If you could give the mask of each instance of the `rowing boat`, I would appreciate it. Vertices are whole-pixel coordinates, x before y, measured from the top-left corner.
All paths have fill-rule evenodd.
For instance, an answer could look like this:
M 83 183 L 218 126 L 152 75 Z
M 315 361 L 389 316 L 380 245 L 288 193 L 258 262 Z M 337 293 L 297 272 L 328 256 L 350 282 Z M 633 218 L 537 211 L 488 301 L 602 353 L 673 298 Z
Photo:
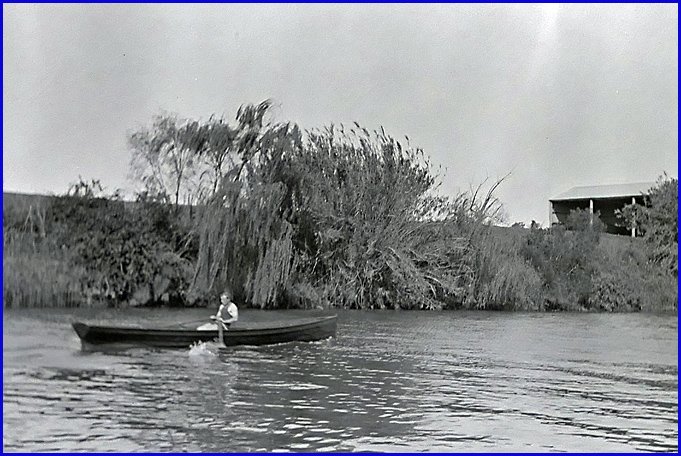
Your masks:
M 222 331 L 222 341 L 225 346 L 274 344 L 297 341 L 313 341 L 325 339 L 335 335 L 338 317 L 334 316 L 303 318 L 287 321 L 280 321 L 246 327 L 233 327 L 226 331 L 177 328 L 170 329 L 164 328 L 142 328 L 92 325 L 76 321 L 72 325 L 83 344 L 95 345 L 110 344 L 127 344 L 169 348 L 179 348 L 188 347 L 195 343 L 218 340 Z

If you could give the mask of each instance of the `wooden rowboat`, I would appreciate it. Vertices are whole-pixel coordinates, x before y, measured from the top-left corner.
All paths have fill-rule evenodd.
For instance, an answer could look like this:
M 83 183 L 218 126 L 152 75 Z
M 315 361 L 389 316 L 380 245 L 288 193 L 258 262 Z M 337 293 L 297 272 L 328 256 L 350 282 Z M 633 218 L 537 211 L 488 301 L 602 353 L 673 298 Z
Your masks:
M 181 348 L 188 347 L 197 342 L 216 341 L 219 337 L 219 330 L 203 330 L 178 328 L 174 329 L 139 328 L 131 327 L 97 326 L 75 321 L 72 326 L 80 338 L 82 343 L 91 345 L 114 344 L 137 345 L 171 348 Z M 325 339 L 336 335 L 337 317 L 335 316 L 296 319 L 289 321 L 280 321 L 249 327 L 233 327 L 228 330 L 222 331 L 222 341 L 225 346 L 244 345 L 258 345 L 273 344 L 297 341 L 313 341 Z

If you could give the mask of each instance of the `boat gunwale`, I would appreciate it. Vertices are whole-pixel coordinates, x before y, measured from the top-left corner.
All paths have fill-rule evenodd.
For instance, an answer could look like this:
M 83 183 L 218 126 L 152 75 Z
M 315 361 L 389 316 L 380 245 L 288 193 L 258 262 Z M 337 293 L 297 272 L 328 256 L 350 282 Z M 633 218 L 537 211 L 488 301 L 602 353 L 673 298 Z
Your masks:
M 88 332 L 93 331 L 100 333 L 114 334 L 119 333 L 131 335 L 141 334 L 154 335 L 175 335 L 180 336 L 187 335 L 218 336 L 218 330 L 206 330 L 175 328 L 142 328 L 126 326 L 111 326 L 93 325 L 85 322 L 75 321 L 72 325 L 80 337 L 80 333 L 76 327 L 78 325 L 82 327 Z M 229 335 L 236 336 L 278 333 L 303 330 L 307 328 L 320 326 L 338 319 L 336 315 L 320 317 L 307 317 L 304 319 L 299 319 L 293 324 L 287 325 L 277 321 L 280 324 L 276 326 L 267 326 L 248 328 L 232 328 L 225 332 L 225 336 L 229 337 Z

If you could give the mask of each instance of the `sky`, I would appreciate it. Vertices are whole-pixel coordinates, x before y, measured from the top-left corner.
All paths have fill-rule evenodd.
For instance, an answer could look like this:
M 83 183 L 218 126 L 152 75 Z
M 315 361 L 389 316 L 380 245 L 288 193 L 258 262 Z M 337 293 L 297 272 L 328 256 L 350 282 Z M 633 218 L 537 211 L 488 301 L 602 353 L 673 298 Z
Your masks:
M 63 193 L 78 177 L 99 179 L 106 188 L 131 190 L 127 135 L 164 111 L 203 121 L 215 114 L 233 118 L 239 105 L 274 99 L 274 120 L 295 122 L 305 129 L 356 121 L 369 130 L 383 126 L 387 133 L 424 149 L 441 174 L 441 193 L 453 196 L 485 181 L 492 182 L 509 174 L 496 193 L 504 205 L 508 222 L 549 222 L 548 199 L 575 186 L 654 181 L 664 172 L 678 178 L 678 5 L 586 4 L 485 5 L 477 4 L 417 5 L 395 4 L 265 4 L 261 5 L 101 4 L 3 4 L 3 190 L 31 193 Z

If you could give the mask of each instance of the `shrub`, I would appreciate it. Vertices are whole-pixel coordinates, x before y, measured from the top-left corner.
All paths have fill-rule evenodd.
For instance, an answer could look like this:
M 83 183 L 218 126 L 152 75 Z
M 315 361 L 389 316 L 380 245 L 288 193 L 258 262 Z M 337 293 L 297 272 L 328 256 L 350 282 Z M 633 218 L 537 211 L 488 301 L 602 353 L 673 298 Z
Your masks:
M 643 237 L 647 244 L 649 258 L 674 276 L 678 276 L 678 179 L 668 177 L 665 173 L 648 192 L 645 196 L 645 201 L 643 206 L 636 204 L 626 206 L 617 214 L 623 221 L 624 226 L 631 227 L 636 227 L 639 232 L 643 233 Z
M 602 224 L 595 213 L 592 223 L 590 213 L 580 210 L 574 210 L 569 216 L 567 227 L 557 225 L 548 229 L 532 228 L 522 251 L 523 255 L 537 271 L 542 280 L 544 292 L 544 307 L 550 310 L 575 310 L 588 305 L 588 299 L 593 290 L 592 280 L 596 272 L 597 248 L 599 241 Z
M 640 239 L 634 239 L 617 236 L 605 236 L 601 241 L 596 252 L 597 261 L 596 289 L 590 299 L 590 305 L 597 310 L 626 311 L 669 311 L 677 308 L 678 292 L 676 278 L 668 273 L 665 269 L 658 264 L 649 260 L 647 243 Z
M 56 197 L 24 198 L 12 198 L 3 208 L 4 227 L 5 267 L 3 292 L 6 305 L 38 306 L 51 305 L 71 305 L 100 300 L 108 300 L 111 304 L 134 300 L 143 304 L 164 301 L 182 301 L 193 269 L 190 256 L 196 252 L 191 235 L 183 226 L 180 215 L 166 205 L 141 202 L 134 204 L 120 201 L 117 194 L 105 195 L 97 180 L 86 182 L 81 179 L 65 195 Z
M 152 203 L 132 205 L 104 198 L 91 198 L 72 196 L 56 197 L 47 215 L 51 225 L 51 234 L 57 244 L 74 252 L 73 261 L 88 272 L 87 286 L 113 302 L 127 301 L 140 291 L 144 291 L 143 296 L 149 301 L 158 303 L 164 295 L 178 298 L 185 293 L 189 277 L 189 260 L 182 255 L 182 232 L 174 221 L 170 206 Z
M 542 281 L 538 273 L 526 259 L 522 256 L 519 248 L 525 240 L 526 236 L 525 230 L 521 228 L 504 229 L 489 227 L 475 243 L 476 261 L 473 267 L 475 280 L 466 303 L 467 308 L 494 310 L 538 310 L 542 304 L 541 293 Z
M 594 276 L 593 281 L 593 289 L 586 301 L 586 308 L 591 310 L 608 311 L 637 311 L 642 309 L 642 305 L 640 293 L 640 289 L 636 289 L 632 282 L 626 274 L 622 274 L 620 270 L 616 268 Z

